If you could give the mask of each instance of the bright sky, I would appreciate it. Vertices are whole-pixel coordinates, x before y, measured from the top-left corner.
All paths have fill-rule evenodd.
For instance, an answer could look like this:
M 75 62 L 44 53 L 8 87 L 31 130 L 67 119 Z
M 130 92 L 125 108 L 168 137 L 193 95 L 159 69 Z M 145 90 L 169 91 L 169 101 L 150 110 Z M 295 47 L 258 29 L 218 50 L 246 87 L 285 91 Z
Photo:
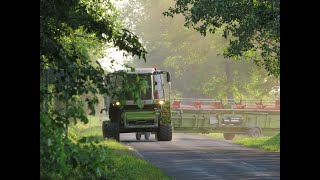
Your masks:
M 123 51 L 116 51 L 117 48 L 109 48 L 106 52 L 106 57 L 100 60 L 101 65 L 109 71 L 117 70 L 122 69 L 123 69 L 123 66 L 122 66 L 125 60 L 127 60 L 129 59 L 123 56 Z M 127 3 L 127 0 L 111 0 L 111 1 L 115 6 L 117 9 L 121 9 L 121 6 L 125 3 Z M 111 67 L 112 63 L 111 62 L 113 58 L 117 63 L 113 63 L 113 68 Z
M 124 63 L 124 61 L 129 61 L 130 59 L 123 56 L 123 51 L 116 51 L 117 48 L 109 48 L 106 52 L 106 57 L 102 59 L 99 60 L 101 65 L 109 71 L 117 70 L 122 69 L 124 69 L 123 65 Z M 114 60 L 116 61 L 112 64 L 111 61 Z M 113 69 L 112 67 L 113 64 Z

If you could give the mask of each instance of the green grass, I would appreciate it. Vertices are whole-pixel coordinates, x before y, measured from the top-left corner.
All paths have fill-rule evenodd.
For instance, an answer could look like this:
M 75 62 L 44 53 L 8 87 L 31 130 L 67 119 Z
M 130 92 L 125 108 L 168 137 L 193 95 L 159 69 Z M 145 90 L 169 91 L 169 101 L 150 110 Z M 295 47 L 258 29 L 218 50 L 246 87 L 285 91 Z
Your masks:
M 235 139 L 232 142 L 236 144 L 252 147 L 256 147 L 256 148 L 268 150 L 273 151 L 280 151 L 280 133 L 278 133 L 272 136 L 265 136 L 257 138 L 253 138 L 249 137 L 246 135 L 236 135 Z M 205 134 L 203 135 L 208 136 L 215 139 L 224 139 L 223 134 L 224 133 L 208 133 L 210 134 Z
M 107 171 L 100 173 L 105 175 L 106 179 L 137 179 L 141 180 L 148 179 L 170 179 L 163 171 L 144 160 L 134 155 L 133 151 L 123 144 L 111 139 L 106 140 L 102 138 L 102 132 L 101 127 L 102 121 L 97 118 L 93 118 L 91 122 L 85 125 L 82 123 L 78 123 L 75 125 L 70 126 L 70 130 L 69 137 L 72 141 L 79 144 L 84 151 L 89 151 L 85 148 L 93 144 L 94 150 L 92 153 L 96 152 L 98 156 L 104 158 L 106 168 L 100 171 Z M 80 171 L 84 171 L 83 167 L 82 169 L 74 169 L 73 173 L 77 174 L 76 173 Z M 82 177 L 85 179 L 87 177 Z
M 275 134 L 277 135 L 271 136 L 267 136 L 256 138 L 244 138 L 235 140 L 234 143 L 246 146 L 249 146 L 258 148 L 273 151 L 280 151 L 280 133 Z

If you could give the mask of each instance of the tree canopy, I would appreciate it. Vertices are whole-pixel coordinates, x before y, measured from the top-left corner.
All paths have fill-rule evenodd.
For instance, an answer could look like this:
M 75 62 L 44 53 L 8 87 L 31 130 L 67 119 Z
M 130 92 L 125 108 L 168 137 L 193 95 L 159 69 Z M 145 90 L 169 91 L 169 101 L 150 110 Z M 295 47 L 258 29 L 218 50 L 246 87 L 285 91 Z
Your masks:
M 232 57 L 235 59 L 241 59 L 243 58 L 253 60 L 256 65 L 265 67 L 269 74 L 280 78 L 280 0 L 175 0 L 176 2 L 174 7 L 170 7 L 167 11 L 162 14 L 172 17 L 176 15 L 181 14 L 185 17 L 185 21 L 184 25 L 189 28 L 192 27 L 206 37 L 206 33 L 215 33 L 219 28 L 223 28 L 223 37 L 228 38 L 230 43 L 224 54 L 227 57 Z
M 131 55 L 146 60 L 146 51 L 135 34 L 124 28 L 124 24 L 119 17 L 119 13 L 110 1 L 88 0 L 41 0 L 40 3 L 40 117 L 40 174 L 42 178 L 46 179 L 60 176 L 69 179 L 71 169 L 79 166 L 85 164 L 84 160 L 78 159 L 80 151 L 79 146 L 73 143 L 68 138 L 68 126 L 72 121 L 77 124 L 77 121 L 88 122 L 88 115 L 85 110 L 84 98 L 93 115 L 95 111 L 94 107 L 98 102 L 97 94 L 109 94 L 113 92 L 106 87 L 104 79 L 105 73 L 98 60 L 104 56 L 105 49 L 114 47 L 125 52 L 125 56 Z M 87 166 L 88 171 L 82 173 L 93 173 L 89 176 L 99 178 L 102 173 L 95 171 L 106 166 L 100 161 L 95 161 L 92 166 Z
M 269 93 L 273 87 L 279 85 L 279 80 L 273 76 L 269 76 L 265 69 L 256 67 L 251 61 L 233 61 L 234 58 L 225 58 L 218 54 L 222 54 L 224 49 L 228 44 L 228 40 L 222 37 L 223 33 L 223 29 L 219 27 L 214 34 L 210 33 L 205 37 L 193 29 L 183 27 L 184 19 L 183 15 L 178 15 L 174 18 L 169 18 L 162 15 L 164 11 L 174 4 L 170 1 L 166 0 L 159 1 L 141 0 L 133 0 L 128 2 L 127 6 L 124 6 L 121 14 L 133 26 L 127 26 L 133 31 L 142 39 L 148 51 L 148 62 L 146 63 L 133 61 L 132 65 L 138 67 L 145 67 L 156 66 L 168 70 L 172 73 L 172 84 L 173 96 L 186 97 L 191 97 L 218 98 L 225 99 L 228 95 L 231 98 L 272 98 Z M 139 7 L 139 11 L 135 10 Z
M 80 0 L 63 1 L 63 0 L 40 1 L 40 67 L 43 81 L 46 69 L 52 69 L 56 72 L 64 71 L 64 75 L 60 78 L 56 77 L 52 87 L 51 93 L 60 99 L 68 99 L 75 95 L 79 95 L 90 92 L 94 93 L 111 93 L 105 88 L 103 80 L 105 73 L 97 60 L 103 56 L 104 49 L 111 46 L 132 54 L 132 56 L 136 55 L 140 58 L 145 59 L 146 52 L 139 41 L 137 36 L 123 27 L 123 23 L 119 19 L 119 15 L 112 3 L 110 1 Z M 42 86 L 41 91 L 41 101 L 48 97 L 48 88 Z M 96 98 L 88 100 L 89 104 L 94 104 Z

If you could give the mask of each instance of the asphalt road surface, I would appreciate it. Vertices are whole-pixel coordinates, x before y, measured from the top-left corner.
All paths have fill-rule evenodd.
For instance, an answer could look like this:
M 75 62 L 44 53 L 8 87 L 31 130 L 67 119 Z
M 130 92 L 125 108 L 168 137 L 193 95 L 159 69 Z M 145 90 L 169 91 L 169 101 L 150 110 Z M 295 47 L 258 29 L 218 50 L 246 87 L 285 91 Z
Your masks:
M 136 141 L 134 133 L 122 133 L 120 136 L 120 140 L 125 144 L 133 148 L 137 154 L 139 156 L 162 169 L 168 176 L 173 177 L 178 180 L 197 179 L 238 180 L 249 180 L 280 179 L 280 152 L 271 152 L 233 144 L 229 141 L 225 140 L 217 140 L 204 136 L 196 134 L 192 134 L 174 133 L 172 141 L 155 141 L 154 134 L 151 134 L 150 140 L 146 141 L 143 135 L 140 141 Z

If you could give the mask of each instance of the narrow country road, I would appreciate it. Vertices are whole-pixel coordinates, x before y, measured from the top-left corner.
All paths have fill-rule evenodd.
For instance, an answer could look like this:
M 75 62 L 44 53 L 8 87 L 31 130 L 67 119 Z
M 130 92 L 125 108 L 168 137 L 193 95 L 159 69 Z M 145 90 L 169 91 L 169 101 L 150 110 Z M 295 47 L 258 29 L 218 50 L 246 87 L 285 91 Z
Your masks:
M 146 160 L 162 169 L 168 176 L 173 177 L 178 180 L 197 179 L 238 180 L 249 180 L 280 179 L 280 152 L 271 152 L 237 145 L 225 140 L 215 140 L 208 137 L 196 134 L 192 134 L 174 133 L 173 140 L 168 142 L 164 141 L 155 141 L 154 135 L 152 134 L 149 141 L 144 140 L 144 135 L 139 142 L 135 138 L 135 134 L 131 133 L 122 133 L 120 139 L 123 143 L 135 149 L 138 155 L 142 157 Z

